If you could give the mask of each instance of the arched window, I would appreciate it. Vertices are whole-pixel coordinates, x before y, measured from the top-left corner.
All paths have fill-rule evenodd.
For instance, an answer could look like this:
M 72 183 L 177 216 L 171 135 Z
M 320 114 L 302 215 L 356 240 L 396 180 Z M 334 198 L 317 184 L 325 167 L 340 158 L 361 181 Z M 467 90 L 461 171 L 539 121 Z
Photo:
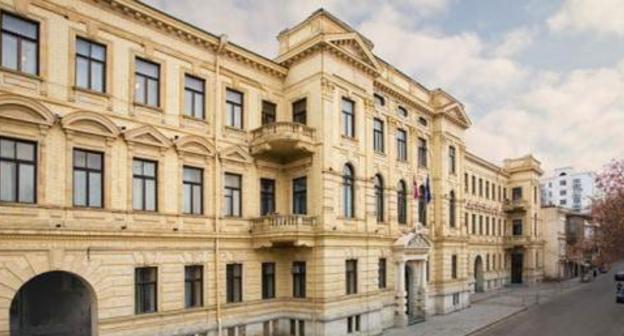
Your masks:
M 401 179 L 398 184 L 397 191 L 397 199 L 398 205 L 397 209 L 398 213 L 398 224 L 407 224 L 407 192 L 406 183 Z
M 451 227 L 455 227 L 456 225 L 456 200 L 454 191 L 450 191 L 449 202 L 449 222 Z
M 384 189 L 382 177 L 378 173 L 374 178 L 374 183 L 375 201 L 377 221 L 382 223 L 384 220 Z
M 349 164 L 345 164 L 343 171 L 343 214 L 345 218 L 350 218 L 354 217 L 354 174 L 352 166 Z
M 419 195 L 420 195 L 418 203 L 419 215 L 419 221 L 423 226 L 427 226 L 427 206 L 425 193 L 426 193 L 425 187 L 426 186 L 422 185 L 419 188 Z

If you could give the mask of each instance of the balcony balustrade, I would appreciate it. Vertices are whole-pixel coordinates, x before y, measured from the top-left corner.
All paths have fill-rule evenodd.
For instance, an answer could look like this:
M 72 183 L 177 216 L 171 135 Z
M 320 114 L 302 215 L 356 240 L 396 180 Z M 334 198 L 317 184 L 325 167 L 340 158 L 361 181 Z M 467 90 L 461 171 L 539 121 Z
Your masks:
M 310 247 L 314 245 L 313 235 L 317 225 L 316 217 L 303 215 L 286 215 L 274 214 L 257 218 L 252 220 L 252 235 L 254 248 L 268 247 L 299 246 L 303 246 Z
M 281 163 L 286 163 L 314 154 L 315 129 L 300 123 L 290 122 L 276 122 L 261 126 L 251 132 L 251 154 L 259 158 Z

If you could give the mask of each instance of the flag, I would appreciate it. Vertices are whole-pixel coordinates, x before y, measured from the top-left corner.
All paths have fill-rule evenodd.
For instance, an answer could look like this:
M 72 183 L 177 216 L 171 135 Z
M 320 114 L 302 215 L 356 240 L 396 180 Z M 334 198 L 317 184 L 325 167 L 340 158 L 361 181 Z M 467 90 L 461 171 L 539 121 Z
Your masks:
M 432 195 L 431 193 L 429 177 L 426 178 L 425 191 L 424 196 L 426 203 L 430 203 L 432 199 Z
M 418 199 L 419 195 L 418 182 L 417 184 L 416 178 L 414 178 L 413 183 L 413 195 L 414 199 Z

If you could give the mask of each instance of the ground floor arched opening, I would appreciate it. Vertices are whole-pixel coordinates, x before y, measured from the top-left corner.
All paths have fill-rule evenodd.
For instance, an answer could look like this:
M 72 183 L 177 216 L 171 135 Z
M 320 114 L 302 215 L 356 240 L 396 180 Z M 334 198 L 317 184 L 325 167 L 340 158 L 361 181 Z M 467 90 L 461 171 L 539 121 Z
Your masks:
M 483 292 L 484 290 L 484 283 L 483 266 L 483 262 L 481 256 L 477 256 L 475 260 L 474 267 L 474 276 L 475 280 L 474 285 L 475 286 L 474 291 L 477 292 Z
M 10 311 L 10 336 L 39 336 L 43 335 L 54 336 L 90 336 L 95 335 L 96 306 L 95 301 L 95 296 L 90 286 L 81 278 L 71 273 L 60 271 L 53 271 L 36 276 L 21 287 L 12 301 Z

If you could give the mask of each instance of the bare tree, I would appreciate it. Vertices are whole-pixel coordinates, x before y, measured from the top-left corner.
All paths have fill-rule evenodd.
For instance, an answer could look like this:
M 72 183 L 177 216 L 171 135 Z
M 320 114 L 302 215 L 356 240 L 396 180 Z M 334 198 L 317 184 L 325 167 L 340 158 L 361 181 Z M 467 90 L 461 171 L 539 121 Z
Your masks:
M 605 166 L 604 170 L 597 175 L 596 181 L 596 185 L 601 195 L 593 201 L 592 210 L 592 214 L 595 220 L 601 226 L 597 233 L 597 245 L 600 252 L 600 258 L 602 262 L 611 263 L 624 258 L 624 160 L 614 161 Z

